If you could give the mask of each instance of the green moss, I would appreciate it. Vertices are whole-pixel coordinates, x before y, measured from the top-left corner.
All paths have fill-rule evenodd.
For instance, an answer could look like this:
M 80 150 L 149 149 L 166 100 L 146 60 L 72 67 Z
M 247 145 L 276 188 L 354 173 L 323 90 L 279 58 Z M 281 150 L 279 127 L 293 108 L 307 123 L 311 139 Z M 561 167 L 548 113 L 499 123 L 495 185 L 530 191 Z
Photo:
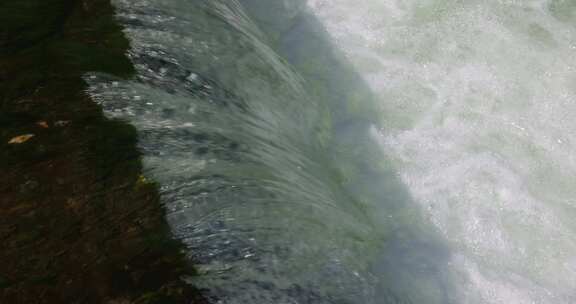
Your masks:
M 50 0 L 41 1 L 29 0 L 5 0 L 0 3 L 0 24 L 2 24 L 0 31 L 0 54 L 15 52 L 24 48 L 36 44 L 41 43 L 45 40 L 57 34 L 59 29 L 62 27 L 61 20 L 65 20 L 70 11 L 72 1 Z
M 13 285 L 14 283 L 7 278 L 1 275 L 0 276 L 0 289 L 7 288 Z
M 88 44 L 71 41 L 59 41 L 50 45 L 50 51 L 54 53 L 54 57 L 61 63 L 60 67 L 64 67 L 68 66 L 68 68 L 86 71 L 99 71 L 122 76 L 128 75 L 132 72 L 130 63 L 122 53 L 118 53 L 114 48 L 96 47 Z

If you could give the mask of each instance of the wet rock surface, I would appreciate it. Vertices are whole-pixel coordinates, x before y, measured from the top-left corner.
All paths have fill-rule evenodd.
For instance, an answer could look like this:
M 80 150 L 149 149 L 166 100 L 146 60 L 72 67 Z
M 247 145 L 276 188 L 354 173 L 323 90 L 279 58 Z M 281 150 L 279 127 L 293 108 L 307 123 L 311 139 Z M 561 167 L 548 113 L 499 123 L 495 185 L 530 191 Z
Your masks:
M 105 118 L 99 106 L 87 96 L 82 74 L 94 71 L 105 72 L 120 77 L 129 77 L 134 70 L 125 55 L 128 44 L 114 20 L 113 11 L 108 0 L 7 0 L 0 3 L 0 142 L 0 286 L 0 303 L 205 303 L 198 291 L 181 280 L 195 273 L 185 260 L 179 243 L 171 239 L 158 196 L 157 186 L 143 177 L 135 129 L 126 123 Z M 35 135 L 15 143 L 10 140 L 28 134 Z

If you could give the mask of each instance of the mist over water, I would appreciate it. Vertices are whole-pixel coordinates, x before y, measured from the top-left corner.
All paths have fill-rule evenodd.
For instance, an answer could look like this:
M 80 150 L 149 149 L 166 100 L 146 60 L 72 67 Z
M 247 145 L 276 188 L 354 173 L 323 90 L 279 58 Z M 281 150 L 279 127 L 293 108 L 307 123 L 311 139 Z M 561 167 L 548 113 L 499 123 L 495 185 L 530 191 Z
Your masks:
M 122 80 L 99 74 L 86 75 L 91 95 L 104 106 L 107 116 L 130 121 L 138 130 L 147 176 L 158 182 L 174 235 L 185 243 L 190 260 L 197 266 L 200 275 L 189 280 L 197 286 L 208 288 L 214 303 L 401 304 L 559 304 L 576 302 L 576 186 L 576 143 L 571 138 L 576 132 L 576 55 L 576 5 L 569 1 L 548 1 L 238 0 L 115 0 L 118 18 L 131 42 L 130 56 L 138 72 L 134 79 Z
M 404 183 L 420 206 L 422 213 L 430 219 L 450 244 L 452 255 L 449 266 L 459 303 L 574 303 L 576 299 L 576 224 L 574 220 L 576 201 L 576 143 L 573 138 L 576 133 L 576 56 L 576 4 L 572 1 L 345 1 L 320 1 L 310 1 L 314 11 L 377 96 L 383 118 L 379 138 L 383 148 L 392 158 Z

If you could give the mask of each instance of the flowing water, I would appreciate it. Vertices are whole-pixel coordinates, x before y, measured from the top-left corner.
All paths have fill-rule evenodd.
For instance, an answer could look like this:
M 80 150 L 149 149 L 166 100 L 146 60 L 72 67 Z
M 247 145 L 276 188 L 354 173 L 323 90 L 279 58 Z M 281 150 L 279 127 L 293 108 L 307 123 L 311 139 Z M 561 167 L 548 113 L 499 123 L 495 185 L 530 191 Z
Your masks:
M 174 234 L 186 244 L 189 257 L 200 273 L 189 281 L 208 290 L 215 303 L 457 304 L 461 303 L 528 304 L 576 303 L 576 167 L 576 123 L 572 118 L 576 113 L 576 4 L 572 1 L 444 0 L 115 0 L 119 18 L 132 45 L 130 55 L 138 74 L 127 81 L 100 74 L 86 75 L 92 96 L 102 104 L 108 116 L 128 121 L 138 128 L 147 176 L 158 182 Z

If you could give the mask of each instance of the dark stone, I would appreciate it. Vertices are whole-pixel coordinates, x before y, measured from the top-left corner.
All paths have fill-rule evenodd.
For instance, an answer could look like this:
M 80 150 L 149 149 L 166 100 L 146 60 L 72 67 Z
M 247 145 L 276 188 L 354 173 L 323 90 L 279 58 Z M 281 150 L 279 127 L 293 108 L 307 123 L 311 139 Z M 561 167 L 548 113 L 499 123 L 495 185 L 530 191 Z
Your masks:
M 114 12 L 109 0 L 2 0 L 0 4 L 0 163 L 0 297 L 0 303 L 124 303 L 205 303 L 198 291 L 182 280 L 182 276 L 193 276 L 195 272 L 181 252 L 183 245 L 171 239 L 156 185 L 141 182 L 142 167 L 135 128 L 123 122 L 107 119 L 98 105 L 87 96 L 83 75 L 93 71 L 107 73 L 119 78 L 132 76 L 135 70 L 126 55 L 129 45 L 116 21 Z M 35 133 L 34 139 L 22 145 L 7 145 L 8 140 L 15 135 Z M 51 127 L 39 128 L 38 121 L 44 121 Z

